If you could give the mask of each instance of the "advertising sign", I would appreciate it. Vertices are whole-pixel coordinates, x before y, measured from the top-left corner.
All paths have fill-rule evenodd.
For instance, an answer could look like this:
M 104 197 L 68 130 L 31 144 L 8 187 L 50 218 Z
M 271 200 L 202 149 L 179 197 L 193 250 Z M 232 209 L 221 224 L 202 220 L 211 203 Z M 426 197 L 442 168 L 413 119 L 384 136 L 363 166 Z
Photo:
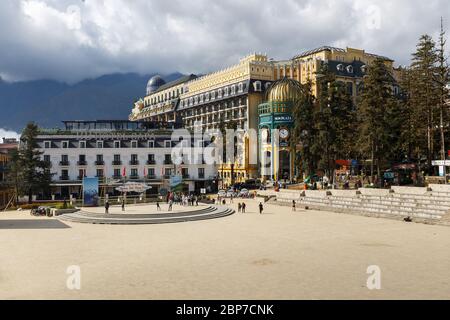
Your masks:
M 170 179 L 170 187 L 172 187 L 172 188 L 177 186 L 181 184 L 182 182 L 182 176 L 180 175 L 174 175 L 176 176 L 171 176 Z
M 121 192 L 127 193 L 129 192 L 144 193 L 146 190 L 151 189 L 151 186 L 149 186 L 143 183 L 133 182 L 128 182 L 116 188 L 116 190 L 120 191 Z
M 86 178 L 86 176 L 83 180 L 83 205 L 86 206 L 97 206 L 99 197 L 98 198 L 99 188 L 99 181 L 98 177 L 92 178 Z

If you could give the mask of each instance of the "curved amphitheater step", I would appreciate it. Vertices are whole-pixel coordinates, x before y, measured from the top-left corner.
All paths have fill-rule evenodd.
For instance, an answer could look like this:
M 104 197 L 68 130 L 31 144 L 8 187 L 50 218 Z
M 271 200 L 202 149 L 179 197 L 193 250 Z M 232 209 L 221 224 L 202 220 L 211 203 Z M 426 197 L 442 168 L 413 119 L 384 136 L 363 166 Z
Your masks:
M 172 223 L 194 221 L 212 219 L 225 217 L 234 214 L 235 210 L 222 206 L 210 206 L 198 210 L 194 210 L 183 212 L 169 212 L 149 214 L 114 214 L 92 213 L 84 211 L 83 210 L 78 212 L 59 216 L 58 218 L 65 221 L 82 223 L 101 224 L 153 224 Z
M 427 188 L 401 187 L 392 187 L 392 189 L 368 189 L 364 188 L 356 190 L 336 190 L 316 191 L 280 190 L 276 196 L 276 200 L 270 200 L 270 203 L 278 204 L 291 205 L 294 199 L 298 205 L 304 205 L 314 209 L 340 212 L 398 219 L 402 219 L 406 217 L 411 217 L 414 221 L 428 223 L 437 224 L 450 225 L 450 185 L 432 185 Z

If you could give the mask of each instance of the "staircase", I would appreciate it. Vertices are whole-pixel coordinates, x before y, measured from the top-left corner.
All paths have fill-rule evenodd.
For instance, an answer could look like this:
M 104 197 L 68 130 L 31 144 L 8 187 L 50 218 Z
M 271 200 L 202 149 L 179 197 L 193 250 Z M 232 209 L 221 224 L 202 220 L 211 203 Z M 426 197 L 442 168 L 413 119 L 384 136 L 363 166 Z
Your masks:
M 171 223 L 193 221 L 220 218 L 231 215 L 236 212 L 228 207 L 220 206 L 208 206 L 208 207 L 197 210 L 182 212 L 178 212 L 170 213 L 172 212 L 149 214 L 114 214 L 92 213 L 81 211 L 74 213 L 61 215 L 58 218 L 65 221 L 81 223 L 102 224 L 117 224 L 121 225 L 126 224 L 154 224 Z
M 291 205 L 294 199 L 298 205 L 303 205 L 313 209 L 359 214 L 363 215 L 396 219 L 403 219 L 409 216 L 413 221 L 426 223 L 450 225 L 450 186 L 436 185 L 432 185 L 428 188 L 400 187 L 394 187 L 390 190 L 378 189 L 339 190 L 319 191 L 303 191 L 281 190 L 277 195 L 275 203 L 287 205 Z

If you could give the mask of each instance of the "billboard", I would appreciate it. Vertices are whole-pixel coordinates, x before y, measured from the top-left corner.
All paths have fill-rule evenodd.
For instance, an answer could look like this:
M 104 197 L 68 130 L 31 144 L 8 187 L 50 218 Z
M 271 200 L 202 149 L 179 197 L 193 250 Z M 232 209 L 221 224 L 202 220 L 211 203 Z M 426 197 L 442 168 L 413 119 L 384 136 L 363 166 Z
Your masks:
M 86 178 L 86 176 L 83 180 L 83 206 L 97 206 L 99 197 L 98 198 L 99 188 L 99 180 L 97 177 L 93 178 Z

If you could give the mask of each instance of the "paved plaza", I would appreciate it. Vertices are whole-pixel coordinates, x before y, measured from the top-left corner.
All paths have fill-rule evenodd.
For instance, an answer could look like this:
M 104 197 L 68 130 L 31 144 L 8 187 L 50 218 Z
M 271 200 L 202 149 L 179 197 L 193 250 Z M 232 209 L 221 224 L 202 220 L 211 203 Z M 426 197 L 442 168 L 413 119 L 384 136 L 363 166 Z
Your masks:
M 265 205 L 264 214 L 259 215 L 256 201 L 247 200 L 247 214 L 238 213 L 224 218 L 180 223 L 141 225 L 101 225 L 74 223 L 51 218 L 31 218 L 28 211 L 0 213 L 0 299 L 266 299 L 450 299 L 450 227 L 445 227 L 327 212 L 298 210 L 293 213 L 289 207 Z M 367 289 L 367 268 L 374 265 L 381 269 L 381 290 Z M 80 266 L 81 290 L 70 290 L 67 286 L 67 269 L 71 266 Z M 157 209 L 153 206 L 128 206 L 125 214 L 152 213 Z M 120 213 L 120 207 L 111 207 L 110 213 Z M 236 199 L 230 206 L 236 209 Z

